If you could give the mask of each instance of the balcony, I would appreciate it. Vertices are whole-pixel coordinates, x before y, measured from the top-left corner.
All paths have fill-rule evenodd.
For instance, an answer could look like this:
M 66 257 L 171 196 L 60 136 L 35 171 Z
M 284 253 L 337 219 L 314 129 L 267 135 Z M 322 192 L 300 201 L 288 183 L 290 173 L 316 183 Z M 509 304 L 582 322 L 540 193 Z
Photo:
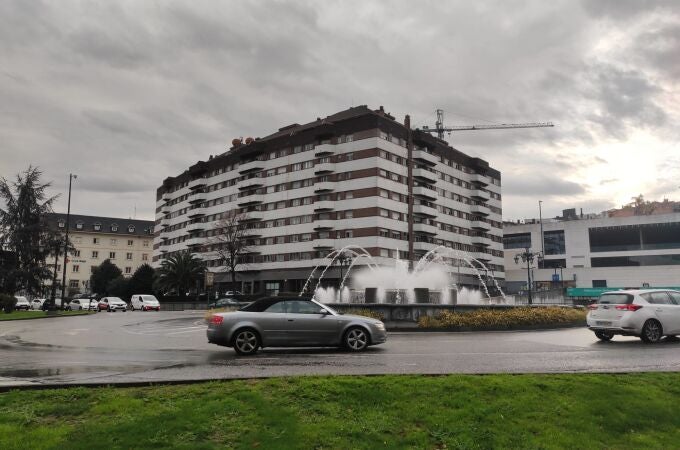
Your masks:
M 314 192 L 329 192 L 334 190 L 335 188 L 335 182 L 327 181 L 323 181 L 325 182 L 318 182 L 314 184 Z
M 170 218 L 166 217 L 164 217 L 160 219 L 160 226 L 164 228 L 168 227 L 170 224 Z
M 490 209 L 485 205 L 484 205 L 478 204 L 480 205 L 470 205 L 471 212 L 474 214 L 485 215 L 485 216 L 490 214 Z
M 251 194 L 251 195 L 240 197 L 237 202 L 238 207 L 239 206 L 243 206 L 261 203 L 263 202 L 264 196 L 263 194 Z
M 471 239 L 471 243 L 474 245 L 486 247 L 490 245 L 490 241 L 488 238 L 481 236 L 472 236 Z
M 255 211 L 248 211 L 243 213 L 245 217 L 241 221 L 248 222 L 259 221 L 263 220 L 265 212 L 263 211 L 253 210 Z
M 204 192 L 199 192 L 197 191 L 192 194 L 190 194 L 188 198 L 188 202 L 191 204 L 201 203 L 207 199 L 207 194 Z
M 489 193 L 484 191 L 480 189 L 473 189 L 471 192 L 471 197 L 478 201 L 482 202 L 486 202 L 491 199 Z
M 164 205 L 162 206 L 161 206 L 159 211 L 160 213 L 165 215 L 170 214 L 171 210 L 171 207 L 168 205 Z
M 473 256 L 477 259 L 483 262 L 490 262 L 491 260 L 492 255 L 479 251 L 473 253 Z
M 240 180 L 237 185 L 239 190 L 243 191 L 244 190 L 255 189 L 264 186 L 264 180 L 260 177 L 254 177 L 246 179 Z
M 331 155 L 335 153 L 335 146 L 331 144 L 323 144 L 315 146 L 314 151 L 315 156 L 326 156 Z
M 433 243 L 422 241 L 415 241 L 413 244 L 414 251 L 419 251 L 426 252 L 434 249 L 437 245 Z
M 413 155 L 413 159 L 419 162 L 427 164 L 432 166 L 436 165 L 439 161 L 438 157 L 432 154 L 428 153 L 424 150 L 418 150 L 414 149 L 412 155 Z
M 206 179 L 204 178 L 196 178 L 198 179 L 191 180 L 188 185 L 189 189 L 192 190 L 204 187 L 206 186 Z
M 423 168 L 413 168 L 413 177 L 421 182 L 432 184 L 437 182 L 438 178 L 436 174 L 427 170 Z
M 490 183 L 488 183 L 488 179 L 486 176 L 479 174 L 471 174 L 470 179 L 471 182 L 482 186 L 486 186 Z
M 335 209 L 335 204 L 336 202 L 332 200 L 318 200 L 313 204 L 314 208 L 314 211 L 317 212 L 326 211 L 330 211 Z
M 314 168 L 314 172 L 316 175 L 325 174 L 331 173 L 335 171 L 335 163 L 325 162 L 324 163 L 320 163 L 315 165 Z
M 413 225 L 413 229 L 414 233 L 422 233 L 432 235 L 434 235 L 438 233 L 438 228 L 434 225 L 426 223 L 414 223 Z
M 487 223 L 480 220 L 472 220 L 470 224 L 472 228 L 478 230 L 489 231 L 491 230 L 491 226 Z
M 436 208 L 432 206 L 426 204 L 418 203 L 416 202 L 413 206 L 413 211 L 414 215 L 417 215 L 429 217 L 438 217 L 438 212 Z
M 249 161 L 250 162 L 241 163 L 238 168 L 239 173 L 242 174 L 255 171 L 262 170 L 264 169 L 264 162 L 259 160 Z
M 325 219 L 321 220 L 318 220 L 314 222 L 314 230 L 325 230 L 334 229 L 335 227 L 335 220 Z
M 188 247 L 194 247 L 196 246 L 205 244 L 206 240 L 205 238 L 201 237 L 192 237 L 188 239 L 187 239 L 182 243 Z
M 202 222 L 195 222 L 197 223 L 192 223 L 188 225 L 184 228 L 187 233 L 192 233 L 200 231 L 203 231 L 207 229 L 207 224 Z
M 435 200 L 438 198 L 438 194 L 436 190 L 432 189 L 422 186 L 413 186 L 413 195 L 417 197 L 421 197 L 430 200 Z
M 165 202 L 169 202 L 172 198 L 170 193 L 168 192 L 164 192 L 161 197 L 161 201 Z
M 331 249 L 335 247 L 335 241 L 332 239 L 317 239 L 313 241 L 313 248 L 316 249 Z
M 200 207 L 189 210 L 187 213 L 187 217 L 190 218 L 196 218 L 201 217 L 205 215 L 205 208 Z

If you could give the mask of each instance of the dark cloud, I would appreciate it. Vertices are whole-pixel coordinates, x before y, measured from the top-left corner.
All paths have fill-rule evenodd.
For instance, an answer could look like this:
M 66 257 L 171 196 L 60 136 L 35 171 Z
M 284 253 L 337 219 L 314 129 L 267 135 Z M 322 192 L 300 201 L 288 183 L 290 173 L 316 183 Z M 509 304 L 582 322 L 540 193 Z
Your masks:
M 0 2 L 0 54 L 4 63 L 0 75 L 0 175 L 8 176 L 32 164 L 39 164 L 61 193 L 70 172 L 79 174 L 73 205 L 85 214 L 130 215 L 136 204 L 139 216 L 154 217 L 155 188 L 169 175 L 177 175 L 197 160 L 222 152 L 234 136 L 264 136 L 293 121 L 301 123 L 359 104 L 383 105 L 400 120 L 409 113 L 417 125 L 434 125 L 434 109 L 444 108 L 446 124 L 498 123 L 552 120 L 555 128 L 460 132 L 449 137 L 453 147 L 485 159 L 503 172 L 505 213 L 531 211 L 538 195 L 566 208 L 571 195 L 584 203 L 595 196 L 600 181 L 583 179 L 583 169 L 606 164 L 611 158 L 600 151 L 602 143 L 624 142 L 640 130 L 671 142 L 678 142 L 676 98 L 678 67 L 678 15 L 671 2 L 596 1 L 579 3 L 568 0 L 488 3 L 430 2 L 416 9 L 411 2 L 356 2 L 272 1 L 208 2 L 68 1 L 52 2 L 11 0 Z M 669 159 L 648 149 L 629 158 Z M 663 176 L 678 178 L 680 167 Z M 610 43 L 623 34 L 627 39 Z

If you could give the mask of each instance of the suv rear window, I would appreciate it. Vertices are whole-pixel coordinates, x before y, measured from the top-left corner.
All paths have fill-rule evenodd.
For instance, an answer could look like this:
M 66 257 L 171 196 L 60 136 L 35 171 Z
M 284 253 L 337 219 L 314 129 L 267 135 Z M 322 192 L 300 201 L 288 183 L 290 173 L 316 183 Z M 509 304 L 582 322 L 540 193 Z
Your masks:
M 610 294 L 602 294 L 598 300 L 598 304 L 628 304 L 632 303 L 633 299 L 633 295 L 629 294 L 610 293 Z

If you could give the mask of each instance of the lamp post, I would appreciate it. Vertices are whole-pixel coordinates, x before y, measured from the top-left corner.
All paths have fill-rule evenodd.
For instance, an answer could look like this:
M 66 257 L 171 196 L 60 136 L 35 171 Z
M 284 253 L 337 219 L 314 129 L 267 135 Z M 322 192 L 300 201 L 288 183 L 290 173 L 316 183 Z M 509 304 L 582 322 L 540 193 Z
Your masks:
M 543 256 L 541 252 L 531 252 L 529 248 L 525 248 L 524 252 L 515 255 L 514 260 L 517 265 L 521 262 L 519 261 L 526 262 L 527 268 L 527 278 L 528 300 L 528 304 L 531 305 L 532 303 L 531 268 L 532 263 L 533 264 L 535 257 L 539 262 L 543 260 Z
M 67 205 L 66 230 L 64 246 L 64 256 L 62 272 L 61 300 L 61 305 L 60 309 L 64 306 L 65 290 L 66 268 L 67 263 L 68 251 L 68 242 L 70 223 L 70 210 L 71 196 L 72 180 L 77 179 L 77 175 L 69 174 L 69 182 L 68 201 Z
M 541 253 L 545 255 L 544 246 L 544 235 L 542 217 L 542 200 L 539 200 L 539 217 L 540 231 L 541 237 L 540 235 L 541 245 Z M 541 262 L 539 260 L 539 268 L 543 268 L 541 266 Z
M 343 278 L 343 266 L 347 265 L 347 266 L 351 265 L 352 261 L 353 258 L 348 254 L 344 252 L 343 253 L 339 255 L 336 259 L 340 267 L 340 275 L 338 288 L 340 289 L 343 286 L 341 286 Z

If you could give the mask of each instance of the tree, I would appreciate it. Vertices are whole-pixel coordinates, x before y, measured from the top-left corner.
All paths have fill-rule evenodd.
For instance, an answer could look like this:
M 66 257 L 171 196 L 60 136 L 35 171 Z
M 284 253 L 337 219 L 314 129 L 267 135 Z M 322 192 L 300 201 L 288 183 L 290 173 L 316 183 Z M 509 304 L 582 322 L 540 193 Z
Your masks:
M 107 283 L 107 295 L 118 297 L 127 302 L 131 298 L 130 289 L 130 282 L 125 277 L 121 275 Z
M 226 266 L 231 275 L 232 290 L 236 290 L 236 273 L 238 267 L 247 264 L 246 260 L 246 256 L 250 251 L 252 245 L 251 232 L 247 225 L 248 215 L 241 213 L 234 213 L 228 215 L 217 222 L 213 227 L 214 233 L 214 237 L 209 240 L 209 243 L 219 257 L 220 263 Z
M 155 271 L 149 264 L 143 264 L 136 270 L 128 282 L 129 286 L 129 291 L 131 295 L 138 294 L 151 294 L 154 290 L 154 281 Z
M 108 259 L 105 259 L 99 266 L 94 268 L 90 278 L 90 286 L 93 293 L 99 294 L 104 296 L 109 294 L 108 286 L 110 282 L 122 276 L 122 271 Z
M 0 204 L 4 203 L 6 207 L 0 209 L 0 249 L 11 254 L 12 262 L 7 272 L 3 275 L 0 290 L 12 294 L 17 291 L 24 290 L 30 295 L 37 295 L 43 292 L 44 281 L 50 278 L 50 270 L 45 264 L 46 258 L 55 251 L 59 239 L 58 234 L 50 229 L 46 221 L 47 214 L 52 212 L 52 205 L 57 196 L 47 198 L 46 191 L 50 183 L 41 184 L 40 180 L 42 173 L 37 167 L 29 166 L 25 172 L 18 174 L 14 183 L 0 177 Z
M 166 291 L 174 291 L 181 297 L 185 297 L 187 292 L 199 281 L 203 278 L 205 270 L 205 265 L 203 261 L 194 256 L 190 251 L 183 251 L 174 254 L 163 261 L 159 270 L 158 269 L 159 286 Z

